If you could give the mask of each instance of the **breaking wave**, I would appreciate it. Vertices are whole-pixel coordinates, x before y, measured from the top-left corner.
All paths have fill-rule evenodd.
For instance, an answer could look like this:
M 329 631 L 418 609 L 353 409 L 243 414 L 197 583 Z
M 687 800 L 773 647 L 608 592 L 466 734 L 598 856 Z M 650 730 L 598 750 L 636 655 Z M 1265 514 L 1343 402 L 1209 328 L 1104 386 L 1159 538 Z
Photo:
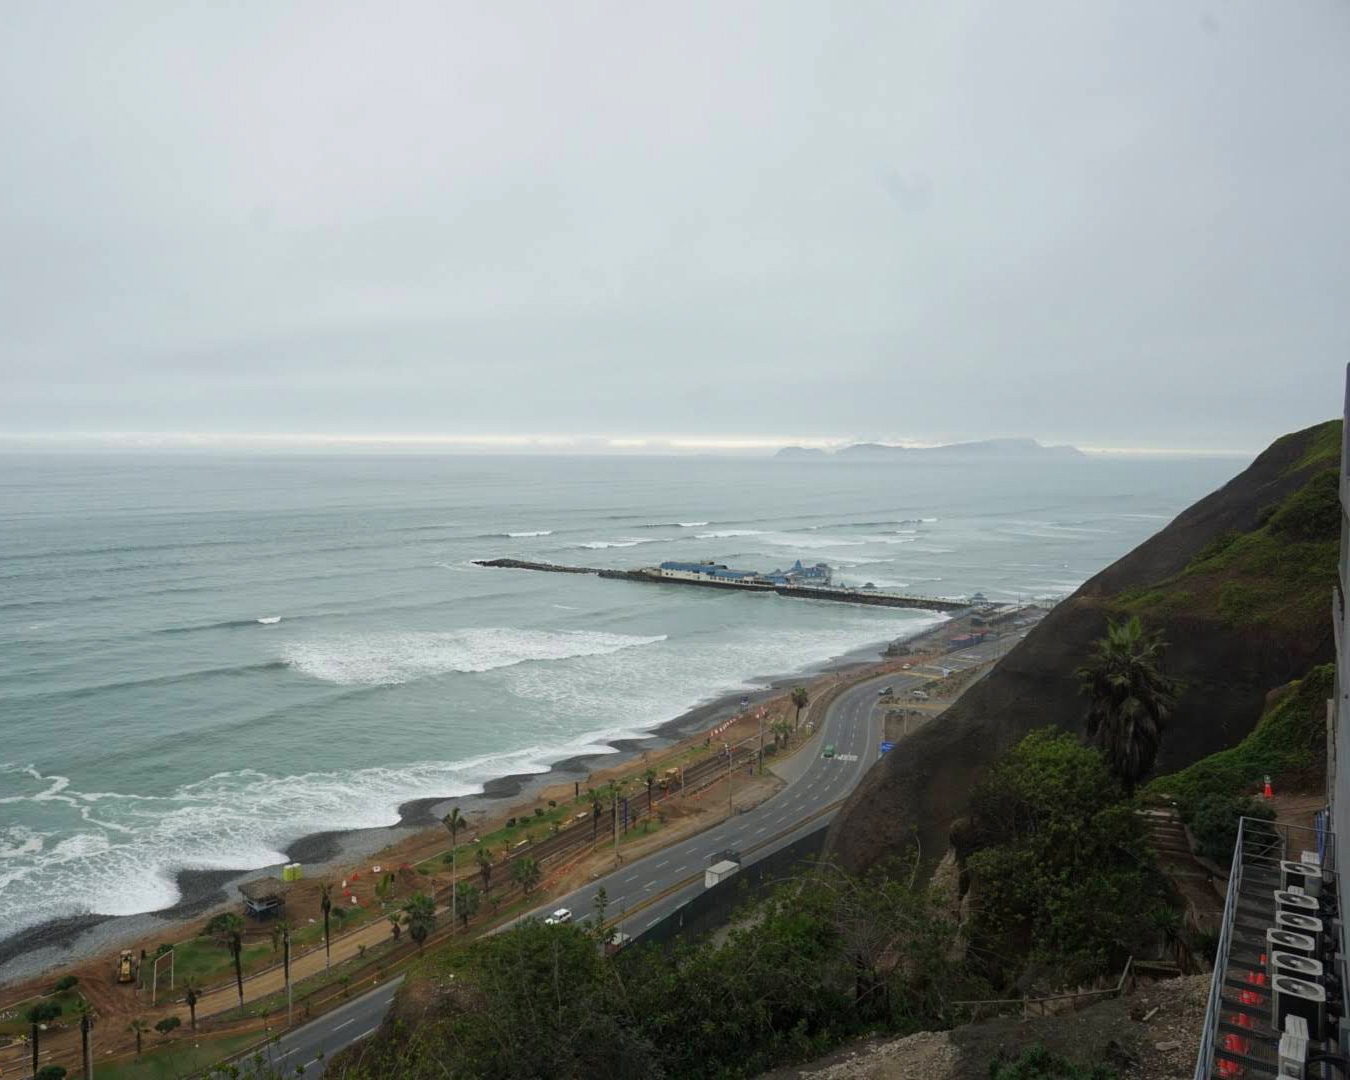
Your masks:
M 347 635 L 317 641 L 292 643 L 283 654 L 285 662 L 304 675 L 341 685 L 392 685 L 445 674 L 482 672 L 532 661 L 552 661 L 605 654 L 667 640 L 665 635 L 647 637 L 594 631 L 553 631 L 504 628 L 483 628 L 452 632 L 418 632 Z

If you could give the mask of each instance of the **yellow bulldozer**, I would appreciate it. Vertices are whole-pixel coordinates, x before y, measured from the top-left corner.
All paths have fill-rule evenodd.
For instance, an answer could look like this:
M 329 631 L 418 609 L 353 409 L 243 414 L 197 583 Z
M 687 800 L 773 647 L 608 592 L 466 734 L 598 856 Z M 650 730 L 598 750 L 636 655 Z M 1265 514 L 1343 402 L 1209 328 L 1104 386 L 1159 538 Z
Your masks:
M 134 951 L 125 949 L 120 952 L 117 968 L 117 982 L 121 984 L 127 984 L 135 981 L 137 972 L 137 966 Z

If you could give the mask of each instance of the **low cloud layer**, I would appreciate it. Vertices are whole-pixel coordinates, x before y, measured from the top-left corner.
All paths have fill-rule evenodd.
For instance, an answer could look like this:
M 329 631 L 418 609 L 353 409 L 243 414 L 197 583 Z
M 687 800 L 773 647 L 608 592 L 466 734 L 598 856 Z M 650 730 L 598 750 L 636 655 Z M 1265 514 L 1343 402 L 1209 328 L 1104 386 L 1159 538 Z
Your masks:
M 741 440 L 887 438 L 929 441 L 1014 433 L 1093 446 L 1257 447 L 1280 432 L 1337 414 L 1350 333 L 1343 302 L 1350 289 L 1350 8 L 1329 0 L 1288 8 L 1254 1 L 1219 4 L 422 4 L 43 5 L 11 10 L 0 46 L 0 127 L 6 146 L 6 196 L 0 203 L 0 433 L 177 432 Z

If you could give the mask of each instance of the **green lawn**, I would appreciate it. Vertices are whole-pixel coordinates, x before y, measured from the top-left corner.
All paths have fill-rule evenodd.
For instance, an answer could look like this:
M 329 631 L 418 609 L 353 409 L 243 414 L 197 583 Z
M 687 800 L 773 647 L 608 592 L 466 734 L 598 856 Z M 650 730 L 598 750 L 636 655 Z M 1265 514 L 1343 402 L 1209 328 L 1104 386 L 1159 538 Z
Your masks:
M 202 1039 L 196 1046 L 190 1035 L 175 1039 L 166 1046 L 158 1045 L 161 1041 L 159 1035 L 151 1034 L 145 1037 L 145 1055 L 139 1060 L 125 1060 L 120 1062 L 96 1063 L 95 1074 L 98 1080 L 171 1080 L 191 1074 L 260 1041 L 260 1033 L 254 1032 L 208 1040 Z
M 157 1001 L 161 1003 L 181 995 L 183 984 L 188 977 L 196 977 L 206 987 L 231 981 L 233 974 L 233 961 L 228 949 L 210 937 L 199 937 L 179 944 L 175 947 L 174 966 L 174 991 L 168 989 L 168 962 L 161 962 L 157 991 Z M 273 953 L 270 942 L 245 944 L 241 956 L 243 971 L 246 976 L 279 961 L 280 953 Z M 148 961 L 145 984 L 149 986 Z
M 74 1009 L 81 996 L 77 987 L 62 993 L 36 997 L 17 1003 L 0 1014 L 0 1035 L 27 1035 L 31 1027 L 24 1018 L 24 1011 L 41 1001 L 54 1001 L 62 1007 L 61 1017 L 53 1023 L 49 1023 L 48 1027 L 69 1025 L 76 1022 Z
M 174 991 L 168 991 L 168 963 L 161 963 L 157 1002 L 162 1003 L 181 996 L 183 981 L 190 976 L 198 978 L 206 988 L 229 984 L 233 978 L 233 963 L 228 949 L 211 937 L 200 937 L 176 944 L 174 966 Z M 246 942 L 241 957 L 245 977 L 282 962 L 281 949 L 273 950 L 270 940 Z M 382 916 L 381 912 L 361 907 L 342 909 L 348 913 L 341 921 L 335 917 L 330 921 L 333 938 Z M 323 941 L 322 921 L 295 929 L 292 935 L 292 958 Z

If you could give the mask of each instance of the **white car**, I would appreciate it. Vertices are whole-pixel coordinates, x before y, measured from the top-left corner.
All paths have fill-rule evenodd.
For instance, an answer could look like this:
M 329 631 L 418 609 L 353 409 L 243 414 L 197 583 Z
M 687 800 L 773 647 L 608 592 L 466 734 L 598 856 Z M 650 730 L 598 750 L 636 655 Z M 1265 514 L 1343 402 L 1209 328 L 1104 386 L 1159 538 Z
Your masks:
M 555 911 L 544 920 L 545 925 L 559 925 L 567 923 L 572 920 L 572 913 L 569 909 L 561 908 Z

